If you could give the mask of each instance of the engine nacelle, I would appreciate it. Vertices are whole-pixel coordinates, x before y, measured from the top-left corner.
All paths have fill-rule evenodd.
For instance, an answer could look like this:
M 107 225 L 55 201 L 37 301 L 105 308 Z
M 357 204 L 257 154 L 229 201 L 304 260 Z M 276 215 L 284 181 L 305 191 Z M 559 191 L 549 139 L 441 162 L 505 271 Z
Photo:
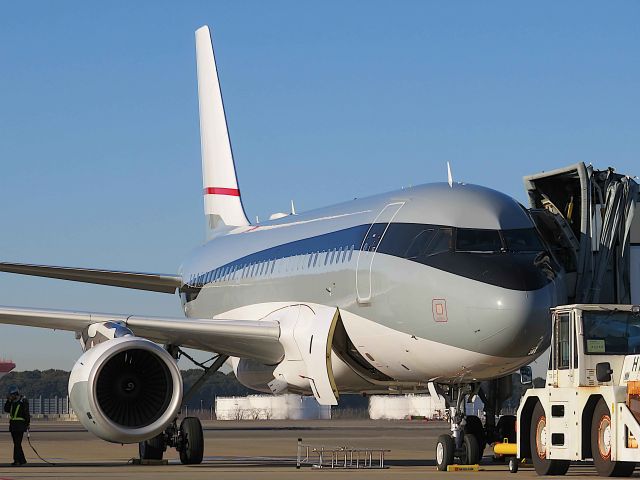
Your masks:
M 172 356 L 163 348 L 148 340 L 132 336 L 126 336 L 103 341 L 86 351 L 74 365 L 69 381 L 69 394 L 70 402 L 80 421 L 86 429 L 103 440 L 116 443 L 136 443 L 150 438 L 160 433 L 171 423 L 178 413 L 182 400 L 183 386 L 181 374 Z

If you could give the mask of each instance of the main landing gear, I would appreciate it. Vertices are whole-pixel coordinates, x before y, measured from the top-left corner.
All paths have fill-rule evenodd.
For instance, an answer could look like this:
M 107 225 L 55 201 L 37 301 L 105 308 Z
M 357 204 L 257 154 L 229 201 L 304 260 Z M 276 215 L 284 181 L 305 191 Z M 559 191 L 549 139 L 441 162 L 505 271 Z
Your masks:
M 436 461 L 438 470 L 444 471 L 458 459 L 460 464 L 471 465 L 480 463 L 484 450 L 488 444 L 508 438 L 510 442 L 515 440 L 515 416 L 502 416 L 496 425 L 495 418 L 500 406 L 511 394 L 511 380 L 509 376 L 505 379 L 500 379 L 485 383 L 451 385 L 447 386 L 441 385 L 438 393 L 443 395 L 449 407 L 451 427 L 451 434 L 441 435 L 438 439 L 436 447 Z M 477 395 L 481 397 L 485 405 L 486 426 L 479 417 L 474 415 L 465 415 L 465 403 Z
M 201 464 L 204 454 L 204 439 L 203 430 L 200 420 L 196 417 L 185 417 L 178 427 L 178 418 L 174 419 L 172 423 L 161 433 L 157 436 L 139 443 L 139 454 L 141 460 L 161 460 L 168 446 L 174 448 L 179 452 L 181 464 Z M 210 375 L 218 371 L 228 358 L 227 354 L 214 357 L 214 363 L 208 367 L 195 361 L 179 348 L 174 346 L 167 346 L 167 350 L 177 359 L 180 355 L 184 355 L 197 365 L 204 369 L 204 373 L 191 387 L 183 398 L 183 403 L 187 403 L 188 401 Z
M 179 428 L 176 420 L 162 433 L 151 439 L 139 443 L 139 454 L 141 460 L 162 460 L 164 453 L 168 447 L 173 447 L 180 453 L 180 459 L 182 464 L 199 464 L 203 461 L 204 447 L 204 439 L 202 426 L 200 420 L 196 417 L 185 417 L 181 422 Z

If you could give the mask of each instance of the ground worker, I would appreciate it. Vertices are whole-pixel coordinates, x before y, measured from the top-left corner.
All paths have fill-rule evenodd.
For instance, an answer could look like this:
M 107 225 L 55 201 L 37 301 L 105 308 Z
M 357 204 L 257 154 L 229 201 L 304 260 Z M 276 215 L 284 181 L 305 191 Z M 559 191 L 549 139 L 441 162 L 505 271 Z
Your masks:
M 11 434 L 14 445 L 12 466 L 20 466 L 27 463 L 22 447 L 22 441 L 24 433 L 29 429 L 30 421 L 29 405 L 27 400 L 21 395 L 18 387 L 13 386 L 9 388 L 9 393 L 4 408 L 5 412 L 9 413 L 10 419 L 9 430 Z

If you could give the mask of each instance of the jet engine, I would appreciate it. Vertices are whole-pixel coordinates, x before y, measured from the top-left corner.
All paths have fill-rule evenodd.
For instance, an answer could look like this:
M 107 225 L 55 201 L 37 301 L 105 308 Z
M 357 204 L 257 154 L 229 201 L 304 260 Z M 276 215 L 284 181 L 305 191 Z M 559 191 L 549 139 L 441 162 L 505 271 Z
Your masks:
M 69 392 L 70 402 L 81 423 L 92 433 L 106 441 L 117 443 L 136 443 L 153 437 L 160 433 L 174 420 L 181 406 L 183 386 L 181 375 L 175 361 L 168 352 L 151 341 L 133 336 L 127 329 L 128 334 L 122 337 L 106 339 L 86 350 L 74 366 L 69 379 Z

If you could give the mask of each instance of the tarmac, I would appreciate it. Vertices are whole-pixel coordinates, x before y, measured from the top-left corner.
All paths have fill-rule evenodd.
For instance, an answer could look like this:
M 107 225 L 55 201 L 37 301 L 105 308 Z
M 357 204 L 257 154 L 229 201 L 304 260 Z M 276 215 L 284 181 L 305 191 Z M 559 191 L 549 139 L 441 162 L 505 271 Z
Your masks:
M 12 444 L 7 424 L 0 422 L 0 480 L 35 478 L 89 478 L 93 480 L 127 478 L 146 480 L 179 479 L 289 479 L 326 477 L 333 479 L 409 479 L 440 478 L 447 480 L 477 478 L 489 479 L 514 478 L 535 478 L 536 474 L 531 467 L 522 467 L 516 476 L 510 473 L 506 464 L 493 462 L 490 449 L 485 450 L 485 456 L 478 472 L 437 472 L 435 465 L 435 446 L 438 435 L 448 431 L 447 423 L 431 421 L 313 420 L 309 421 L 205 421 L 205 457 L 202 465 L 182 466 L 175 450 L 167 450 L 168 465 L 133 465 L 132 460 L 138 456 L 137 445 L 111 444 L 98 439 L 74 422 L 32 422 L 31 442 L 41 456 L 55 465 L 49 465 L 38 459 L 25 438 L 23 445 L 29 464 L 21 467 L 11 467 Z M 296 458 L 298 437 L 307 445 L 332 448 L 342 446 L 354 448 L 387 449 L 384 469 L 363 470 L 349 469 L 317 469 L 307 464 L 296 470 Z M 598 476 L 590 464 L 576 464 L 571 467 L 567 475 L 576 478 Z M 634 475 L 640 476 L 640 468 Z M 377 457 L 372 459 L 375 466 Z

